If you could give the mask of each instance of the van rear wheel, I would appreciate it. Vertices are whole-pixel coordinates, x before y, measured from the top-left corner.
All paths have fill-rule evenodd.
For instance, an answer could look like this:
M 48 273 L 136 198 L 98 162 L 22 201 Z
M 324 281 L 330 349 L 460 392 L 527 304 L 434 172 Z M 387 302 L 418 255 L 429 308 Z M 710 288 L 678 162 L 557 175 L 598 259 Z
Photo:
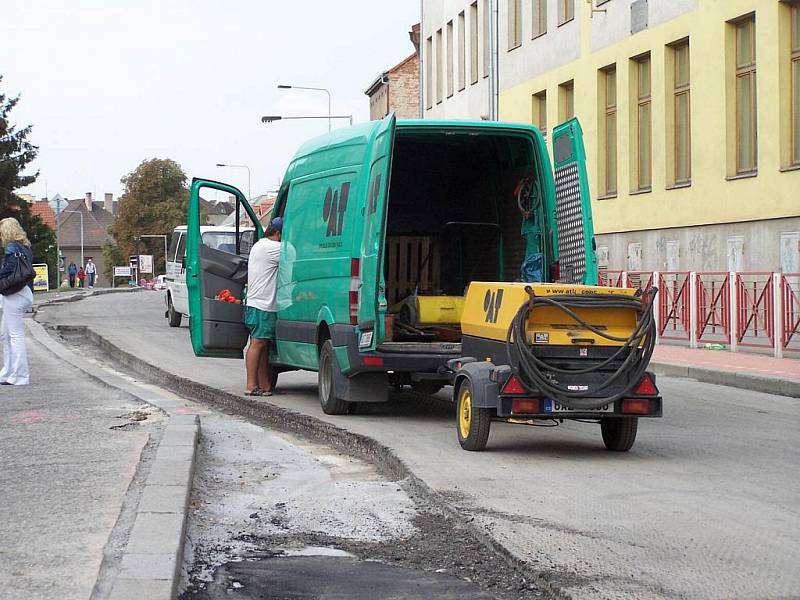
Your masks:
M 336 359 L 333 346 L 331 340 L 326 340 L 322 345 L 319 356 L 318 385 L 318 393 L 322 409 L 325 414 L 332 415 L 348 414 L 348 403 L 336 397 L 336 388 L 335 379 Z
M 168 315 L 167 315 L 170 328 L 171 327 L 178 327 L 181 325 L 182 317 L 182 313 L 177 312 L 174 307 L 171 296 L 169 298 L 168 311 Z

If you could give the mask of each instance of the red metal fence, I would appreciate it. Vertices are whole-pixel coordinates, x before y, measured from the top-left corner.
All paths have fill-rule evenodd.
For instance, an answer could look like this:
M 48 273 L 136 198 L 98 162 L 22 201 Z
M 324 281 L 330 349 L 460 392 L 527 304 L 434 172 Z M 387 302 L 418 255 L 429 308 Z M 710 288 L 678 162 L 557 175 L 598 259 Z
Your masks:
M 800 273 L 787 273 L 781 274 L 780 285 L 782 303 L 781 318 L 781 345 L 784 352 L 800 352 Z
M 599 270 L 598 277 L 598 282 L 600 286 L 617 287 L 623 287 L 622 283 L 623 279 L 623 271 L 619 270 Z
M 752 348 L 756 351 L 771 350 L 775 356 L 800 357 L 800 273 L 742 272 L 665 272 L 602 270 L 599 275 L 600 285 L 645 289 L 655 285 L 660 289 L 655 308 L 660 338 L 689 345 L 693 347 L 710 343 L 719 343 L 734 350 Z
M 657 297 L 659 313 L 659 334 L 663 339 L 690 340 L 690 272 L 663 272 L 658 274 L 658 282 L 659 292 Z
M 731 344 L 730 295 L 730 274 L 726 272 L 707 272 L 705 273 L 696 273 L 695 291 L 696 295 L 696 338 L 698 342 Z
M 627 287 L 629 288 L 646 290 L 648 288 L 653 286 L 654 282 L 654 273 L 652 272 L 631 271 L 627 273 Z
M 763 272 L 737 273 L 735 277 L 737 314 L 736 319 L 737 343 L 742 346 L 761 347 L 774 347 L 774 322 L 773 273 Z

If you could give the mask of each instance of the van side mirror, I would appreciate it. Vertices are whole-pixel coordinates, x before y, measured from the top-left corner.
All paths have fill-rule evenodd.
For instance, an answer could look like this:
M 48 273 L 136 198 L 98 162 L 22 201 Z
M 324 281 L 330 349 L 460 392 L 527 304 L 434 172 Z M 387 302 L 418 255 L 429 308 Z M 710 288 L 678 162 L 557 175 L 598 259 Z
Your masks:
M 182 269 L 185 270 L 186 268 L 186 257 L 185 254 L 182 258 L 181 263 Z

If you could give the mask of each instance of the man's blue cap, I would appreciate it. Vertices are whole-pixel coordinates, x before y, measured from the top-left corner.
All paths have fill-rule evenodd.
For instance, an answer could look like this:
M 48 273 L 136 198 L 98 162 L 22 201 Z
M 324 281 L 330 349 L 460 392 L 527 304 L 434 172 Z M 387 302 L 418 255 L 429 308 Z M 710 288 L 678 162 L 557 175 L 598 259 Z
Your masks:
M 283 224 L 283 220 L 281 217 L 277 217 L 271 220 L 270 224 L 271 228 L 272 228 L 278 231 L 282 231 Z

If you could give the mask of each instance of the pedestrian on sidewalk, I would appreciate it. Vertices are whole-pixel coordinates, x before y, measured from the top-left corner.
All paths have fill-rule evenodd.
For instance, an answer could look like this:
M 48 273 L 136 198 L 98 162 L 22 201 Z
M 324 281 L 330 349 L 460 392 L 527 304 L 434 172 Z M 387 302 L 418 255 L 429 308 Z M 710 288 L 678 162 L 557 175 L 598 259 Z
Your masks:
M 80 288 L 84 288 L 84 284 L 86 276 L 85 272 L 83 268 L 84 267 L 80 267 L 77 272 L 78 286 Z
M 20 285 L 16 285 L 3 290 L 2 301 L 2 318 L 0 322 L 0 342 L 3 348 L 3 367 L 0 373 L 0 385 L 29 385 L 29 370 L 23 320 L 23 315 L 33 304 L 32 282 L 24 282 Z M 20 255 L 31 265 L 33 261 L 31 246 L 26 234 L 16 219 L 10 217 L 0 220 L 0 242 L 4 249 L 3 263 L 0 267 L 0 280 L 12 276 L 15 272 Z
M 93 288 L 95 284 L 97 271 L 96 270 L 96 265 L 93 261 L 92 257 L 88 257 L 88 259 L 85 270 L 84 269 L 88 282 L 88 287 Z
M 69 267 L 68 265 L 67 271 L 69 279 L 69 288 L 75 288 L 76 282 L 76 277 L 78 269 L 74 262 L 70 262 Z
M 254 244 L 250 252 L 248 262 L 248 286 L 244 321 L 250 331 L 250 341 L 246 356 L 246 396 L 271 396 L 273 392 L 269 362 L 270 344 L 275 339 L 277 286 L 283 219 L 278 216 L 269 223 L 264 237 Z

